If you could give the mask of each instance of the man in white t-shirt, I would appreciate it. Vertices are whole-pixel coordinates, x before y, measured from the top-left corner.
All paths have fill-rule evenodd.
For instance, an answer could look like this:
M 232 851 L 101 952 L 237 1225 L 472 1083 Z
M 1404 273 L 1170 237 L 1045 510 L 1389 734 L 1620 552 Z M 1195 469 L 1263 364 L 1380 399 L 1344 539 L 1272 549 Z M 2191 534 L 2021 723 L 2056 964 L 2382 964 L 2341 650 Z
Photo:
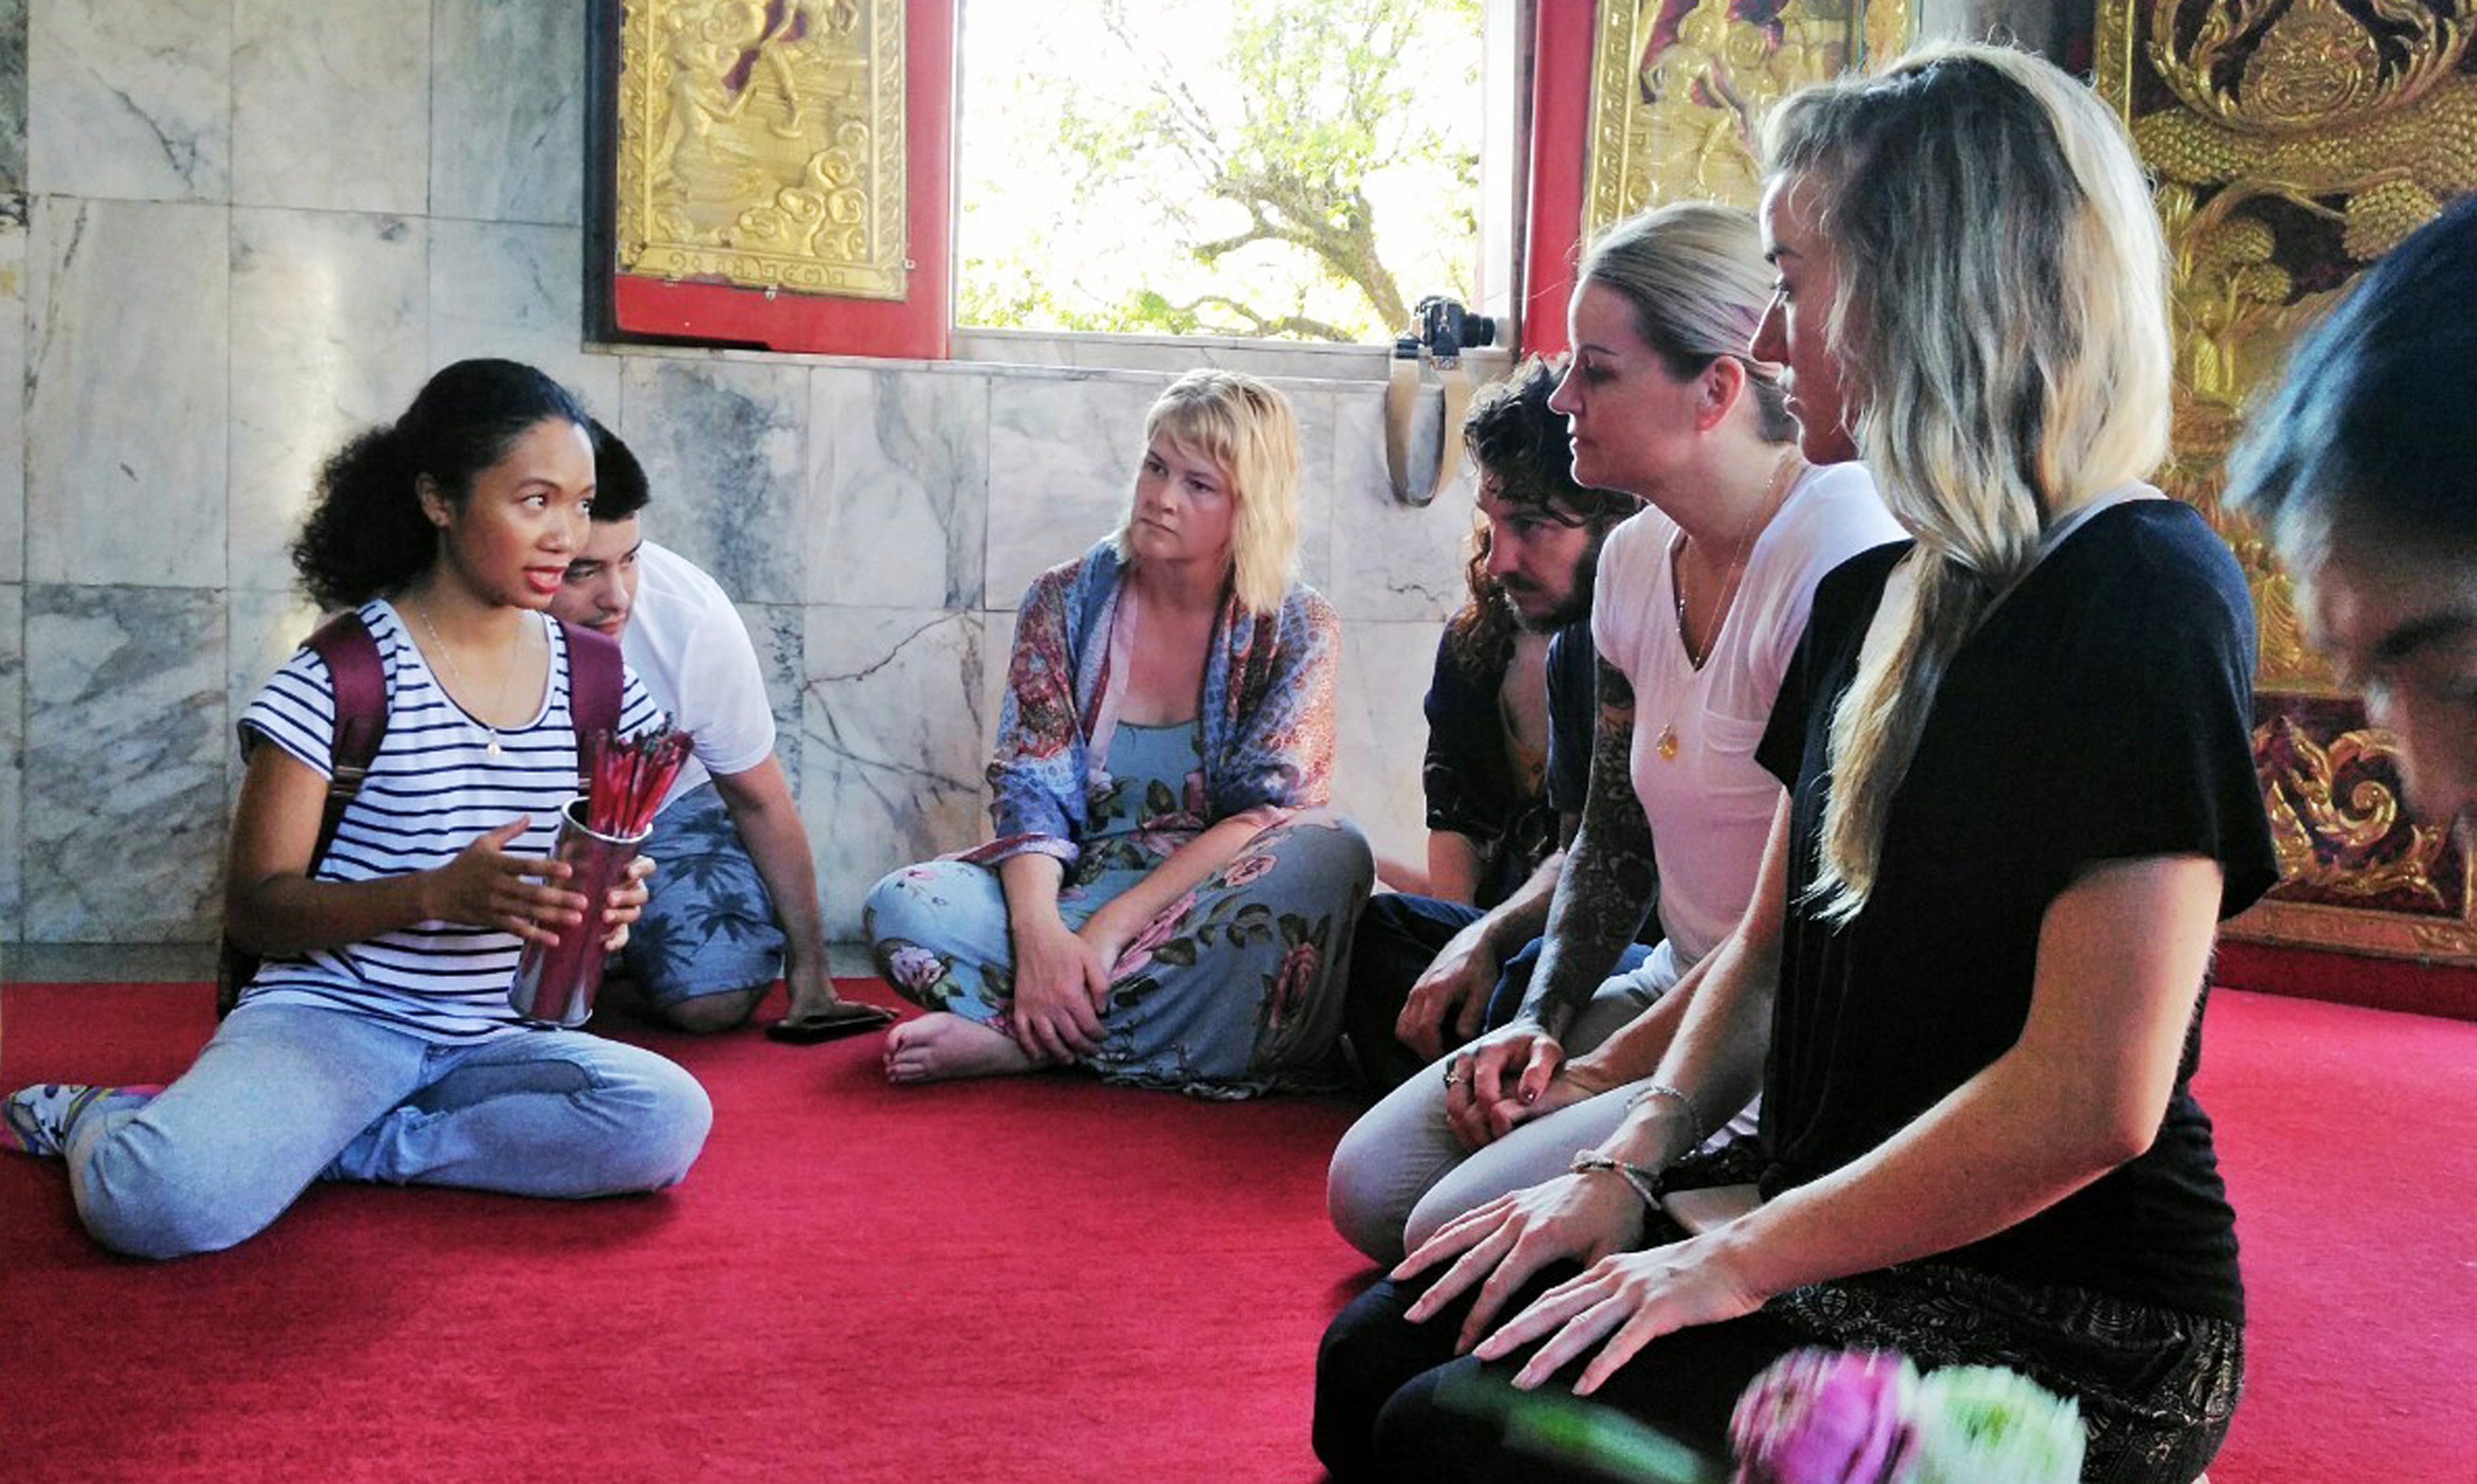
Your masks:
M 552 609 L 559 616 L 614 637 L 650 694 L 692 739 L 692 752 L 663 805 L 644 849 L 657 863 L 651 895 L 622 955 L 625 976 L 661 1019 L 688 1031 L 718 1031 L 741 1024 L 779 974 L 788 983 L 789 1012 L 768 1034 L 801 1042 L 884 1022 L 885 1012 L 838 1000 L 829 975 L 813 854 L 775 748 L 775 724 L 755 649 L 736 608 L 713 578 L 684 558 L 643 539 L 638 516 L 650 493 L 641 467 L 616 437 L 596 424 L 597 483 L 588 542 L 571 565 Z

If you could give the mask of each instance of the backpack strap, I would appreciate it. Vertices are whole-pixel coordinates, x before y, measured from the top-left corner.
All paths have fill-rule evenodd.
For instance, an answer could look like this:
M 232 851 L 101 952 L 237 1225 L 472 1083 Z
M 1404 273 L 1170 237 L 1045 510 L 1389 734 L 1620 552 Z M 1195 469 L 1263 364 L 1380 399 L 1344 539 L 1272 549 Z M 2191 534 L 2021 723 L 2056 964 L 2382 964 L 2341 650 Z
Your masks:
M 623 702 L 624 664 L 620 643 L 604 634 L 560 619 L 568 656 L 570 710 L 578 744 L 579 794 L 588 792 L 588 782 L 582 776 L 585 764 L 585 739 L 597 731 L 617 735 Z
M 329 670 L 333 692 L 335 726 L 331 751 L 331 776 L 317 842 L 309 866 L 313 872 L 331 845 L 346 808 L 360 791 L 383 742 L 388 721 L 387 670 L 374 638 L 357 612 L 348 610 L 326 622 L 310 637 L 305 645 L 318 655 Z
M 331 846 L 347 807 L 360 791 L 383 742 L 388 721 L 387 668 L 374 638 L 356 611 L 348 610 L 324 622 L 303 644 L 323 661 L 330 674 L 334 720 L 330 761 L 331 772 L 316 841 L 306 872 L 313 875 Z M 263 961 L 259 955 L 242 949 L 226 934 L 219 943 L 215 1011 L 219 1019 L 233 1010 Z

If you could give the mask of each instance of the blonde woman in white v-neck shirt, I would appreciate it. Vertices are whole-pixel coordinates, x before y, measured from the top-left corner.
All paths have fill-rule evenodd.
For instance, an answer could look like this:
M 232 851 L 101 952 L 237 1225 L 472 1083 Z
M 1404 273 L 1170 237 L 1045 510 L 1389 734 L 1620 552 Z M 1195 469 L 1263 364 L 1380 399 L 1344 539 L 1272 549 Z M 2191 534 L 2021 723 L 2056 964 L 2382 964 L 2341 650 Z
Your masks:
M 1339 1231 L 1371 1257 L 1389 1263 L 1461 1211 L 1553 1175 L 1620 1122 L 1634 1083 L 1600 1071 L 1588 1054 L 1620 1028 L 1641 1020 L 1631 1044 L 1677 1023 L 1685 998 L 1667 994 L 1731 928 L 1748 901 L 1781 788 L 1752 756 L 1819 578 L 1849 556 L 1901 537 L 1857 464 L 1808 465 L 1771 368 L 1744 354 L 1772 289 L 1753 216 L 1737 209 L 1687 202 L 1623 222 L 1591 249 L 1569 311 L 1574 353 L 1551 406 L 1568 417 L 1577 483 L 1641 495 L 1650 506 L 1607 538 L 1591 605 L 1601 704 L 1581 826 L 1563 867 L 1539 964 L 1517 1019 L 1449 1055 L 1391 1094 L 1345 1135 L 1329 1171 L 1328 1203 Z M 1638 970 L 1611 977 L 1619 954 L 1655 909 L 1665 940 Z

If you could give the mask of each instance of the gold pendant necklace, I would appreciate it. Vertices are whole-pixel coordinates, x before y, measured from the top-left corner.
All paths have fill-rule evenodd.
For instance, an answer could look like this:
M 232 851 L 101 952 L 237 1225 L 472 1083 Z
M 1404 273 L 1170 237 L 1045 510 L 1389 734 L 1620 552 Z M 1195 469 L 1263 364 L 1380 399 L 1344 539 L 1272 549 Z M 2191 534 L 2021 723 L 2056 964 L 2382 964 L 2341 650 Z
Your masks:
M 459 689 L 469 689 L 468 683 L 432 620 L 425 604 L 415 604 L 415 610 L 439 656 L 445 663 Z M 521 652 L 523 630 L 521 622 L 516 631 L 514 642 L 494 707 L 494 713 L 504 713 L 516 664 Z M 487 760 L 496 761 L 502 756 L 501 730 L 486 717 L 468 713 L 489 734 L 484 749 Z
M 1682 527 L 1670 547 L 1669 560 L 1673 603 L 1681 646 L 1692 669 L 1698 673 L 1716 649 L 1719 625 L 1733 596 L 1735 584 L 1749 556 L 1759 517 L 1766 517 L 1788 490 L 1805 462 L 1793 446 L 1780 462 L 1773 478 L 1742 525 L 1734 558 L 1714 596 L 1710 618 L 1705 627 L 1703 653 L 1697 655 L 1692 641 L 1683 585 L 1682 558 L 1689 539 Z M 1675 721 L 1664 722 L 1654 742 L 1656 756 L 1664 763 L 1676 760 L 1681 746 Z

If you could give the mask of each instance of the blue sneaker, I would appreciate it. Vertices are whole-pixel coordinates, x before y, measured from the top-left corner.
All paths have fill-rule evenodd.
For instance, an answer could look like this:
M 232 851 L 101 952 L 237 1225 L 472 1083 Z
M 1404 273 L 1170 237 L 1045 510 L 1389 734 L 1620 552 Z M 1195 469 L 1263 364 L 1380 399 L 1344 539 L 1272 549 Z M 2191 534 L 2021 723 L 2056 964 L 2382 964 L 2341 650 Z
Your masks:
M 75 1122 L 98 1100 L 126 1096 L 147 1101 L 163 1090 L 160 1085 L 111 1086 L 52 1083 L 25 1087 L 0 1102 L 0 1147 L 46 1158 L 61 1157 Z

